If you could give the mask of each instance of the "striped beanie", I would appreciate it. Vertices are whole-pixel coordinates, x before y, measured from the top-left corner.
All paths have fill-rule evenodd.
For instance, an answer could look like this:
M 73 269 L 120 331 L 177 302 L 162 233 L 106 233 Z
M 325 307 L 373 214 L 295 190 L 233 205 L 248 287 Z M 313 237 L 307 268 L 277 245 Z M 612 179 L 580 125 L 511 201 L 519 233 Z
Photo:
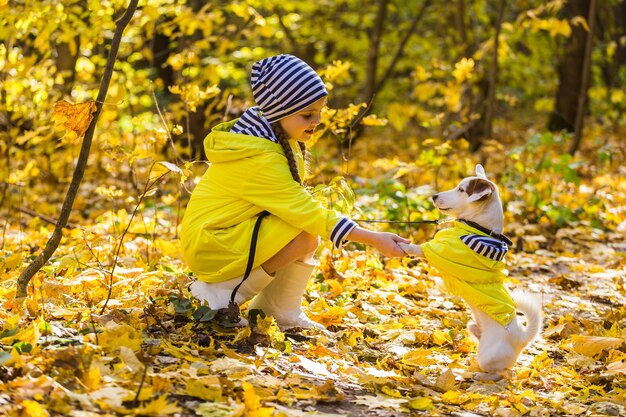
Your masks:
M 282 54 L 260 60 L 253 64 L 251 74 L 251 83 L 253 98 L 258 105 L 247 110 L 236 123 L 231 130 L 232 133 L 239 133 L 262 137 L 275 141 L 276 139 L 270 125 L 307 107 L 324 97 L 329 95 L 321 78 L 308 64 L 293 55 Z
M 251 83 L 254 100 L 260 108 L 269 123 L 273 123 L 281 119 L 297 112 L 309 106 L 328 94 L 323 82 L 317 73 L 306 63 L 293 55 L 283 54 L 260 60 L 253 65 L 251 73 Z

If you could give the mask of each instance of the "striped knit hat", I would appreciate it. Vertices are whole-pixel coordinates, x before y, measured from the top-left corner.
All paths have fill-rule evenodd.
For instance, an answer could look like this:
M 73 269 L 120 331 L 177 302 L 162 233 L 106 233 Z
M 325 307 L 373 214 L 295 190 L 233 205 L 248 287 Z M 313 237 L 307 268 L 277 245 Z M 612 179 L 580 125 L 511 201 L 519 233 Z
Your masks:
M 260 60 L 253 65 L 251 73 L 251 83 L 254 100 L 260 108 L 270 124 L 306 108 L 328 94 L 322 80 L 310 66 L 300 59 L 292 55 L 284 54 Z
M 310 66 L 300 59 L 292 55 L 282 54 L 263 59 L 253 64 L 251 75 L 251 83 L 253 96 L 257 106 L 251 107 L 245 112 L 231 129 L 231 132 L 266 138 L 276 142 L 276 138 L 270 125 L 307 107 L 324 97 L 329 95 L 322 80 Z

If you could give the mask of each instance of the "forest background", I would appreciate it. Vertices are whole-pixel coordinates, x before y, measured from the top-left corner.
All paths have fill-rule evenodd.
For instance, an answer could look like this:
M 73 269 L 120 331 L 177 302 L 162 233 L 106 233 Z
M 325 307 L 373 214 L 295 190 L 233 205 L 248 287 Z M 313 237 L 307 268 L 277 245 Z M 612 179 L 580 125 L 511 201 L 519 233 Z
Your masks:
M 223 416 L 382 415 L 624 415 L 626 379 L 626 143 L 626 0 L 453 0 L 302 1 L 98 0 L 0 0 L 0 302 L 0 413 L 12 416 L 179 415 Z M 312 143 L 307 183 L 321 202 L 345 211 L 368 227 L 392 231 L 420 243 L 430 238 L 437 228 L 415 222 L 440 219 L 429 196 L 454 185 L 480 162 L 499 185 L 505 209 L 505 231 L 515 243 L 507 258 L 511 285 L 544 294 L 545 329 L 508 378 L 498 382 L 474 381 L 473 344 L 464 327 L 469 316 L 462 302 L 444 292 L 436 271 L 420 260 L 386 258 L 355 243 L 339 251 L 323 243 L 305 301 L 309 315 L 329 328 L 331 334 L 281 333 L 270 318 L 260 319 L 254 328 L 233 329 L 216 322 L 214 312 L 190 299 L 186 287 L 193 277 L 182 260 L 178 243 L 179 224 L 190 192 L 207 166 L 201 141 L 213 125 L 236 117 L 252 104 L 248 76 L 252 62 L 276 53 L 296 54 L 318 70 L 330 90 L 329 105 Z

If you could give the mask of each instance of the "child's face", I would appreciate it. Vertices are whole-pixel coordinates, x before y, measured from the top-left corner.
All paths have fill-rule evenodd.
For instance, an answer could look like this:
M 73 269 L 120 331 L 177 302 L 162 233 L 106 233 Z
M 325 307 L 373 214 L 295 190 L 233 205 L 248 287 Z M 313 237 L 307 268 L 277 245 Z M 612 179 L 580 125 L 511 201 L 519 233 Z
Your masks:
M 307 107 L 295 113 L 280 120 L 279 123 L 287 135 L 290 139 L 305 142 L 309 140 L 315 128 L 320 122 L 320 116 L 322 108 L 326 105 L 326 97 L 324 97 Z

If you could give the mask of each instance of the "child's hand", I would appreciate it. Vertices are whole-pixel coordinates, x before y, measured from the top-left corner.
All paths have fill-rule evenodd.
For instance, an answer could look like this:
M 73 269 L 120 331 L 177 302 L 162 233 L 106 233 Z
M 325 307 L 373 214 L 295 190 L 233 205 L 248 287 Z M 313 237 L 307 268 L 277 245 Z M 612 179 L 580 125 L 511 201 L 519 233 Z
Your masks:
M 373 246 L 383 255 L 389 257 L 402 257 L 407 255 L 397 243 L 403 243 L 407 244 L 410 243 L 410 240 L 401 237 L 392 233 L 382 232 L 378 232 L 376 235 L 375 242 L 373 242 Z

